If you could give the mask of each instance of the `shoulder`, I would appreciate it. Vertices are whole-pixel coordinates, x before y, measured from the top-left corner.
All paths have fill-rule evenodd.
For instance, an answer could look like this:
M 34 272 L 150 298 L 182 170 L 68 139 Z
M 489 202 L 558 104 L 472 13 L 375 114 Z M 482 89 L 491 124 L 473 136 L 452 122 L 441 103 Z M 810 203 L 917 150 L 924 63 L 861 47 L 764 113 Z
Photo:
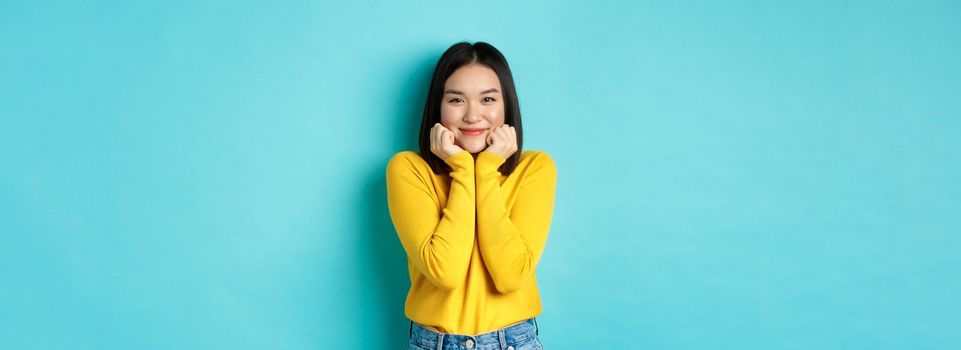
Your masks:
M 400 151 L 392 156 L 388 163 L 388 168 L 393 167 L 408 167 L 406 168 L 415 167 L 425 167 L 429 168 L 429 166 L 425 160 L 421 157 L 419 153 L 412 151 Z
M 555 163 L 553 159 L 546 151 L 538 150 L 527 150 L 522 152 L 519 162 L 522 165 L 526 165 L 537 168 L 549 167 L 550 168 L 556 168 Z
M 404 151 L 394 154 L 388 162 L 386 172 L 386 178 L 388 195 L 392 196 L 409 191 L 422 191 L 430 196 L 433 192 L 431 183 L 435 181 L 435 175 L 426 161 L 417 152 L 409 151 Z
M 389 162 L 391 163 L 396 162 L 420 162 L 425 164 L 427 163 L 423 159 L 417 152 L 407 150 L 405 151 L 401 151 L 394 154 L 391 158 Z
M 530 150 L 522 152 L 516 171 L 520 171 L 526 175 L 532 174 L 547 175 L 552 177 L 556 176 L 557 171 L 555 163 L 552 157 L 547 152 L 539 150 Z
M 427 163 L 418 153 L 411 151 L 402 151 L 393 155 L 389 161 L 388 160 L 387 171 L 388 175 L 393 174 L 430 171 L 430 167 Z

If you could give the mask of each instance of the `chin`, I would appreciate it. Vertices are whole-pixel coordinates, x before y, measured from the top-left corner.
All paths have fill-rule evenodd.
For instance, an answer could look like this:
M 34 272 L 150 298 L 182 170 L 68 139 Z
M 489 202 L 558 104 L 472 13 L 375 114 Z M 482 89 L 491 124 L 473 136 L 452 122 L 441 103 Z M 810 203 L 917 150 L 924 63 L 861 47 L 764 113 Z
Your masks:
M 485 144 L 481 144 L 469 143 L 470 144 L 466 144 L 460 145 L 461 148 L 473 154 L 481 152 L 487 147 L 486 142 Z

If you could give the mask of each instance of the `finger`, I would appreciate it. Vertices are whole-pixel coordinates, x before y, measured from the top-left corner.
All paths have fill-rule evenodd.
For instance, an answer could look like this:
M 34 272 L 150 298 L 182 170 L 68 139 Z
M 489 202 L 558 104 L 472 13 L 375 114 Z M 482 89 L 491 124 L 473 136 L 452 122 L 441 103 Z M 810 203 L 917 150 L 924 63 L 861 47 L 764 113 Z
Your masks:
M 439 145 L 443 145 L 445 140 L 446 140 L 445 134 L 447 129 L 442 126 L 442 125 L 438 124 L 437 127 L 437 135 L 438 139 L 437 140 Z
M 498 128 L 497 129 L 496 133 L 498 137 L 504 141 L 510 140 L 509 139 L 509 130 L 506 124 Z
M 441 136 L 445 146 L 453 144 L 453 133 L 445 128 L 441 130 Z
M 440 130 L 439 135 L 439 144 L 441 148 L 441 149 L 445 149 L 451 144 L 450 140 L 452 138 L 449 136 L 449 132 L 448 132 L 444 130 Z
M 495 142 L 504 139 L 504 127 L 502 126 L 498 126 L 491 131 L 492 137 L 493 138 Z
M 440 149 L 441 141 L 440 143 L 441 137 L 441 130 L 437 127 L 441 124 L 437 124 L 432 128 L 431 133 L 431 142 L 432 148 L 436 149 Z
M 516 133 L 513 127 L 505 124 L 497 128 L 496 132 L 494 137 L 496 142 L 503 147 L 511 151 L 512 152 L 517 150 L 516 142 Z
M 488 134 L 488 138 L 490 139 L 491 144 L 497 143 L 500 138 L 499 133 L 499 127 L 494 127 L 496 128 L 492 128 Z

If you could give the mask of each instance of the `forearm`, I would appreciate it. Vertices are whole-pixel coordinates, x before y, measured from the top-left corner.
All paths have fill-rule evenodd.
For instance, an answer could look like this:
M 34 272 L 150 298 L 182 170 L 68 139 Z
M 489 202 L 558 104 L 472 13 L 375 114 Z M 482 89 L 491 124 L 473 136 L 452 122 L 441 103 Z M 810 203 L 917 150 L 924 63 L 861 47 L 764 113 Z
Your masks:
M 553 163 L 541 170 L 535 168 L 532 172 L 524 174 L 511 213 L 506 209 L 506 189 L 501 188 L 498 169 L 505 159 L 495 154 L 483 152 L 478 157 L 476 167 L 478 243 L 486 266 L 498 290 L 507 293 L 520 288 L 533 274 L 545 243 L 550 224 L 553 201 L 554 174 Z
M 388 198 L 390 213 L 402 245 L 413 263 L 432 283 L 441 288 L 449 290 L 461 285 L 465 278 L 474 242 L 475 214 L 475 192 L 473 159 L 467 152 L 450 157 L 448 164 L 452 167 L 450 188 L 445 208 L 438 210 L 429 179 L 424 179 L 408 171 L 393 169 L 388 171 Z

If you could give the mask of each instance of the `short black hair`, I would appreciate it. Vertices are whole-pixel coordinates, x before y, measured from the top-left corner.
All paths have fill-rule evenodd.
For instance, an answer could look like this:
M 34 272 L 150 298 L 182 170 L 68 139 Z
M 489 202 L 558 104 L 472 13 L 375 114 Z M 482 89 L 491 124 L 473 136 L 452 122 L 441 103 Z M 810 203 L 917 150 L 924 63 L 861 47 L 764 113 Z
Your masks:
M 459 42 L 448 48 L 438 60 L 430 85 L 424 110 L 419 139 L 420 155 L 429 165 L 435 174 L 450 172 L 450 167 L 441 159 L 430 151 L 430 131 L 435 124 L 440 122 L 440 108 L 446 81 L 458 68 L 468 64 L 475 63 L 482 64 L 492 69 L 496 74 L 500 81 L 505 112 L 504 123 L 514 127 L 516 132 L 517 150 L 497 169 L 504 175 L 510 175 L 518 164 L 522 150 L 523 138 L 520 109 L 511 72 L 505 57 L 493 46 L 485 42 L 477 42 L 473 44 L 466 42 Z

